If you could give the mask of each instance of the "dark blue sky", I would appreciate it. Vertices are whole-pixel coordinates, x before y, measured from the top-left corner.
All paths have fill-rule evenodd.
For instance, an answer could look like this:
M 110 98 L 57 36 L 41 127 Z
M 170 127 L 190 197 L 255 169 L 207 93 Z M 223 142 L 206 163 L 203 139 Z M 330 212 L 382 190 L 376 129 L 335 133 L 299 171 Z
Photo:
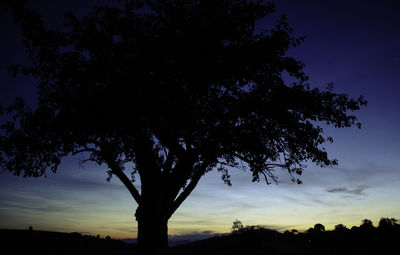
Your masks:
M 276 0 L 276 15 L 285 13 L 296 35 L 307 35 L 305 43 L 287 53 L 306 63 L 305 71 L 310 77 L 310 85 L 325 88 L 329 82 L 335 83 L 335 91 L 348 93 L 352 96 L 364 95 L 369 103 L 357 115 L 363 124 L 361 131 L 355 128 L 337 130 L 326 127 L 326 133 L 333 136 L 335 143 L 326 146 L 331 155 L 339 160 L 339 167 L 320 169 L 312 165 L 307 168 L 303 178 L 304 185 L 293 185 L 285 174 L 279 175 L 281 183 L 277 186 L 251 183 L 251 174 L 233 170 L 233 187 L 224 186 L 217 173 L 211 173 L 201 181 L 198 188 L 171 219 L 170 234 L 197 234 L 213 232 L 227 232 L 236 217 L 246 224 L 266 224 L 279 229 L 292 228 L 305 229 L 320 221 L 328 228 L 340 223 L 350 226 L 357 225 L 365 218 L 371 218 L 376 224 L 380 217 L 400 218 L 400 133 L 400 29 L 400 2 L 372 0 L 361 1 L 351 0 L 330 1 L 292 0 Z M 30 225 L 49 230 L 89 232 L 95 234 L 112 234 L 118 237 L 131 237 L 136 235 L 133 217 L 134 204 L 127 191 L 115 180 L 107 184 L 105 170 L 88 164 L 85 169 L 79 169 L 77 159 L 67 158 L 56 175 L 51 174 L 45 179 L 21 179 L 5 173 L 0 175 L 0 228 L 26 228 Z M 10 102 L 12 97 L 16 95 L 34 99 L 32 79 L 21 77 L 12 80 L 4 69 L 6 64 L 23 62 L 25 58 L 17 27 L 12 24 L 10 17 L 2 13 L 0 17 L 0 102 Z M 72 9 L 83 15 L 91 3 L 102 3 L 107 1 L 62 1 L 38 0 L 32 4 L 53 25 L 62 24 L 61 13 Z M 261 27 L 267 22 L 260 22 Z

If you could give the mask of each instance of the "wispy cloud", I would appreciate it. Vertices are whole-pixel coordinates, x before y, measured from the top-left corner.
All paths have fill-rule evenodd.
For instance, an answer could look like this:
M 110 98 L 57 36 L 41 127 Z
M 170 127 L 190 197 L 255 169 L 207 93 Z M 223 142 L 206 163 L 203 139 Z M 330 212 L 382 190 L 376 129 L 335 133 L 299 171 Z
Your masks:
M 360 185 L 355 188 L 353 188 L 339 187 L 326 189 L 327 192 L 332 193 L 340 193 L 354 195 L 365 195 L 365 193 L 364 191 L 370 187 L 366 185 Z

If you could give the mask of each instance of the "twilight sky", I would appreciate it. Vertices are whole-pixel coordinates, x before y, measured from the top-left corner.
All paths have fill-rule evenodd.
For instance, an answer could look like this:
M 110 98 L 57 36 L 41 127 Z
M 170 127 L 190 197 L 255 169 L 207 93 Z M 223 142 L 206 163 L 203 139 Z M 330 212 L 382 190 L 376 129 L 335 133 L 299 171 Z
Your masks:
M 325 145 L 331 157 L 339 159 L 338 167 L 322 169 L 310 164 L 302 176 L 303 185 L 292 184 L 288 175 L 277 171 L 281 183 L 267 186 L 263 183 L 251 183 L 251 174 L 232 168 L 232 187 L 224 185 L 217 172 L 212 172 L 203 177 L 197 188 L 172 217 L 169 224 L 169 235 L 222 233 L 229 232 L 233 221 L 238 218 L 246 225 L 263 225 L 280 230 L 291 229 L 305 230 L 317 223 L 322 223 L 328 230 L 341 222 L 349 227 L 360 224 L 362 219 L 369 218 L 377 225 L 380 217 L 400 218 L 400 113 L 400 16 L 400 2 L 393 0 L 338 0 L 334 1 L 290 0 L 276 0 L 276 17 L 282 13 L 286 13 L 295 35 L 307 35 L 305 43 L 287 53 L 303 61 L 312 86 L 324 88 L 332 81 L 335 85 L 335 91 L 347 93 L 354 97 L 364 95 L 369 104 L 357 113 L 364 128 L 335 129 L 327 127 L 324 132 L 334 138 L 334 143 Z M 48 173 L 47 178 L 27 179 L 0 172 L 0 228 L 26 229 L 32 225 L 35 229 L 107 235 L 118 238 L 136 237 L 136 222 L 134 218 L 135 203 L 118 179 L 106 182 L 106 169 L 89 163 L 79 167 L 79 157 L 71 157 L 64 160 L 57 174 Z M 8 15 L 0 12 L 0 102 L 7 104 L 18 94 L 31 101 L 35 98 L 33 80 L 22 76 L 12 79 L 5 69 L 6 64 L 25 62 L 24 53 L 18 30 Z M 56 26 L 62 23 L 62 13 L 73 9 L 79 14 L 85 14 L 92 3 L 103 3 L 107 0 L 69 1 L 31 0 L 33 6 L 44 15 L 45 20 Z M 260 21 L 259 26 L 264 27 L 267 21 Z

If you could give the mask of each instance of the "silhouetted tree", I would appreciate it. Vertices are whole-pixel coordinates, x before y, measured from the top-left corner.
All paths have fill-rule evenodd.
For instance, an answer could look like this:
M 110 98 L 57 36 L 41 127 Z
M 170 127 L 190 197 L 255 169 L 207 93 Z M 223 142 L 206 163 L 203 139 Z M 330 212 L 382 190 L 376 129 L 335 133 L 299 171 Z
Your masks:
M 335 231 L 343 231 L 341 232 L 346 231 L 348 230 L 346 226 L 342 224 L 339 224 L 334 227 Z
M 374 228 L 372 221 L 368 219 L 364 219 L 363 221 L 362 219 L 362 224 L 360 225 L 360 229 L 366 230 L 370 230 Z
M 350 112 L 367 103 L 362 97 L 354 99 L 345 94 L 334 93 L 330 85 L 326 91 L 309 87 L 302 63 L 286 55 L 288 49 L 299 44 L 303 38 L 292 38 L 291 29 L 283 16 L 271 29 L 255 32 L 255 22 L 273 12 L 273 5 L 262 1 L 235 0 L 215 1 L 181 1 L 175 0 L 155 1 L 125 0 L 118 8 L 98 7 L 81 19 L 67 12 L 65 29 L 51 29 L 45 26 L 38 14 L 19 1 L 3 0 L 6 6 L 20 26 L 32 65 L 9 67 L 12 73 L 30 74 L 37 77 L 38 107 L 32 110 L 20 99 L 6 109 L 5 113 L 14 114 L 14 119 L 2 126 L 3 134 L 0 139 L 0 166 L 18 175 L 37 177 L 44 175 L 48 168 L 55 173 L 62 157 L 82 153 L 86 161 L 93 161 L 109 168 L 109 177 L 117 176 L 126 187 L 138 205 L 135 216 L 138 222 L 138 243 L 140 252 L 148 254 L 160 253 L 167 245 L 167 224 L 170 217 L 190 194 L 204 174 L 214 169 L 221 172 L 223 181 L 230 185 L 229 168 L 242 166 L 248 168 L 254 181 L 265 180 L 267 184 L 276 180 L 273 170 L 277 168 L 286 169 L 295 183 L 301 182 L 296 175 L 301 175 L 305 161 L 311 161 L 322 167 L 337 164 L 321 146 L 325 142 L 332 142 L 332 138 L 323 135 L 323 129 L 317 125 L 319 121 L 337 127 L 361 126 Z M 282 77 L 286 73 L 293 77 L 294 82 L 286 82 Z M 140 179 L 140 192 L 133 183 L 138 175 Z M 126 168 L 133 165 L 131 178 L 125 172 Z
M 353 232 L 355 232 L 360 228 L 356 226 L 352 226 L 350 230 Z
M 242 222 L 238 220 L 236 220 L 233 222 L 232 229 L 232 233 L 236 233 L 239 232 L 244 228 Z
M 317 232 L 324 232 L 325 230 L 325 226 L 319 223 L 318 223 L 314 225 L 314 230 Z
M 387 229 L 392 229 L 399 225 L 397 222 L 397 220 L 393 218 L 384 218 L 382 217 L 379 222 L 378 227 L 382 229 L 389 230 Z

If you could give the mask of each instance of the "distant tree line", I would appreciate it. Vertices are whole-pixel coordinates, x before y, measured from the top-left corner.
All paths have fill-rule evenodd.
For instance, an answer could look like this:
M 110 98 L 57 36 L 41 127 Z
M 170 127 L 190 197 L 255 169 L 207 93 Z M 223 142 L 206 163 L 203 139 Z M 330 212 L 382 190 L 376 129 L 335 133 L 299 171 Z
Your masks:
M 234 221 L 232 227 L 232 231 L 230 235 L 214 237 L 212 238 L 170 248 L 170 254 L 253 254 L 271 254 L 275 255 L 292 254 L 290 255 L 331 254 L 391 254 L 398 249 L 398 240 L 400 236 L 400 225 L 397 219 L 391 218 L 381 218 L 376 228 L 370 219 L 363 219 L 360 226 L 355 226 L 348 228 L 343 224 L 336 225 L 333 230 L 326 230 L 324 225 L 318 223 L 304 232 L 300 232 L 294 229 L 281 232 L 269 229 L 261 225 L 255 226 L 245 226 L 238 220 Z
M 387 230 L 395 230 L 400 231 L 400 227 L 399 220 L 393 218 L 381 217 L 377 227 L 375 228 L 372 221 L 368 219 L 364 219 L 359 227 L 354 226 L 349 229 L 343 224 L 339 224 L 335 226 L 333 231 L 339 232 L 354 231 L 366 231 L 366 230 L 370 231 L 374 229 Z M 259 231 L 263 231 L 267 229 L 262 225 L 256 225 L 244 226 L 240 220 L 235 220 L 232 225 L 232 234 L 240 234 L 248 232 Z M 325 232 L 325 226 L 320 223 L 316 223 L 313 228 L 309 228 L 308 230 L 303 233 L 309 234 Z M 287 235 L 290 234 L 300 234 L 299 230 L 293 229 L 291 230 L 286 230 L 283 234 Z

